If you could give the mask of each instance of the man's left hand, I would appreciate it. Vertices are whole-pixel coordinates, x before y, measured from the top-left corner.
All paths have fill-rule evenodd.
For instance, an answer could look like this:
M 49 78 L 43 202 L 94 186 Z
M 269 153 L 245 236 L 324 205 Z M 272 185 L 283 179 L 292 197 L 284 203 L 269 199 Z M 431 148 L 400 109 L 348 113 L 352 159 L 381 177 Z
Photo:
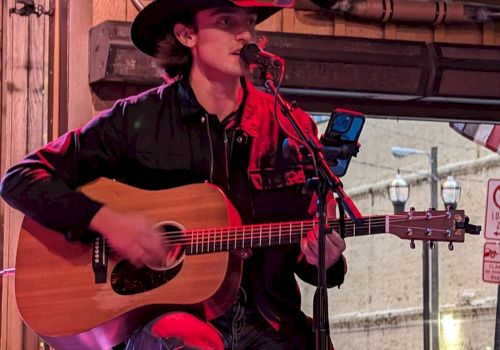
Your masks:
M 345 242 L 335 230 L 331 234 L 326 234 L 325 245 L 325 266 L 327 269 L 337 262 L 346 248 Z M 306 237 L 302 238 L 301 243 L 301 249 L 308 263 L 317 266 L 319 265 L 318 260 L 318 230 L 316 229 L 308 232 Z

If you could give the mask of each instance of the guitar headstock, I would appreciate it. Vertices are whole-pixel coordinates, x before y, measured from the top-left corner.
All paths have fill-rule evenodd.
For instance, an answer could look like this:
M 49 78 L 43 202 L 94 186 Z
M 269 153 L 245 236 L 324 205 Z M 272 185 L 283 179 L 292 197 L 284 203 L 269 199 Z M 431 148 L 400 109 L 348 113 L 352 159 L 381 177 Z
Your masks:
M 391 216 L 389 220 L 389 232 L 396 235 L 402 239 L 411 240 L 410 247 L 415 248 L 414 241 L 418 240 L 427 241 L 432 248 L 434 242 L 448 242 L 448 249 L 453 250 L 453 242 L 464 242 L 465 238 L 465 233 L 479 234 L 481 227 L 468 224 L 468 217 L 466 217 L 463 210 L 457 210 L 451 209 L 440 211 L 430 209 L 427 211 L 414 211 L 413 209 L 408 212 Z

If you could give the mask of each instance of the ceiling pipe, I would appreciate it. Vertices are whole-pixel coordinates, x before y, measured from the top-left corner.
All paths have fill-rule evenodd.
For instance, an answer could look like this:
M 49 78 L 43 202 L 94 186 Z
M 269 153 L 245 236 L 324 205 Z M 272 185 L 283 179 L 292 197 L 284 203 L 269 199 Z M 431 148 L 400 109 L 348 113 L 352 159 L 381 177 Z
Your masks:
M 492 21 L 500 19 L 500 6 L 476 3 L 458 2 L 452 2 L 444 0 L 430 0 L 424 1 L 420 0 L 310 0 L 317 6 L 316 10 L 321 9 L 326 10 L 331 13 L 343 14 L 362 19 L 383 22 L 406 22 L 423 23 L 435 25 L 455 23 L 474 23 Z M 296 9 L 311 9 L 309 1 L 299 0 L 296 5 Z
M 142 2 L 141 0 L 131 0 L 131 1 L 138 11 L 141 11 L 145 6 Z

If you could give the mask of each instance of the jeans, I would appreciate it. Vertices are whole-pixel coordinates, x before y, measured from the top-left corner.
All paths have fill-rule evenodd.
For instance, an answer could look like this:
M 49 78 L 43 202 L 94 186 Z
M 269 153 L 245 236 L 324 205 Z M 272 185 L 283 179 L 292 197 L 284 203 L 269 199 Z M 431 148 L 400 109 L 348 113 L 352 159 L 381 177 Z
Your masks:
M 223 350 L 220 346 L 209 342 L 200 345 L 199 339 L 202 332 L 206 332 L 207 338 L 216 334 L 221 338 L 224 350 L 255 350 L 310 349 L 307 346 L 308 338 L 303 335 L 297 335 L 285 341 L 263 318 L 258 312 L 246 306 L 240 292 L 240 297 L 224 315 L 212 321 L 210 326 L 200 320 L 192 318 L 193 316 L 181 313 L 173 313 L 162 316 L 152 321 L 133 334 L 127 345 L 126 350 L 210 350 Z M 173 331 L 174 335 L 160 336 L 161 332 L 156 331 L 158 327 L 158 322 L 164 322 L 163 326 L 167 328 L 169 323 L 165 322 L 169 317 L 174 319 L 170 324 L 176 328 L 179 324 L 179 320 L 184 316 L 191 317 L 189 321 L 190 325 L 186 326 L 184 333 Z M 193 328 L 195 323 L 199 323 L 200 328 Z M 187 338 L 198 338 L 191 341 Z

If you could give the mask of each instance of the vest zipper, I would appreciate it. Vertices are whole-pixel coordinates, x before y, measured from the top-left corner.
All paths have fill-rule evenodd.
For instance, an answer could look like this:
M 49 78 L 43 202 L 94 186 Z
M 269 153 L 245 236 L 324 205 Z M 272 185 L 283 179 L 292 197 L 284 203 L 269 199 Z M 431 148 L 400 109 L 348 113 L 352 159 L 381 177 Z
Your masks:
M 230 190 L 229 177 L 229 157 L 228 144 L 228 140 L 226 130 L 224 127 L 223 137 L 224 135 L 224 139 L 225 157 L 225 166 L 226 176 L 227 186 L 228 190 Z
M 210 125 L 208 113 L 205 113 L 205 120 L 207 127 L 206 127 L 208 139 L 209 139 L 210 151 L 210 175 L 209 173 L 210 179 L 210 183 L 213 183 L 214 160 L 213 142 L 212 141 L 210 129 L 209 123 Z

